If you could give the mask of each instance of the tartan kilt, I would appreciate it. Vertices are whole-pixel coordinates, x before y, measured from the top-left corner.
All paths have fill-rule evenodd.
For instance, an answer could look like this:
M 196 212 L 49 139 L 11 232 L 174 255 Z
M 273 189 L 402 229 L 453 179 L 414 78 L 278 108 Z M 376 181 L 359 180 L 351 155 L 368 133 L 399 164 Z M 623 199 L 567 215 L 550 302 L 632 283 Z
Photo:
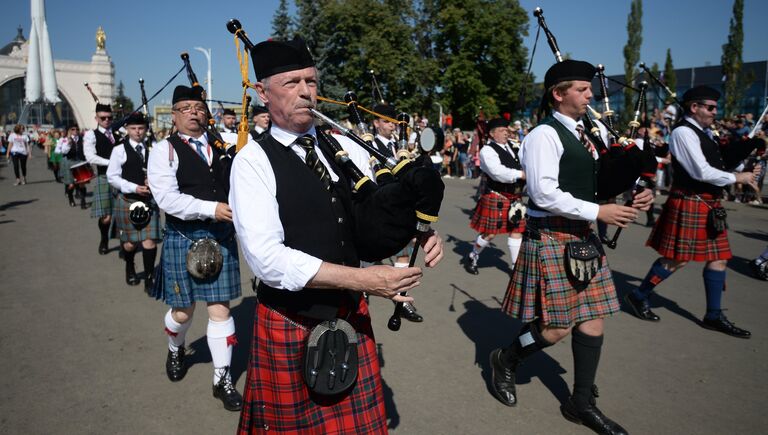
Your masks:
M 115 196 L 115 191 L 108 182 L 106 175 L 97 175 L 96 179 L 96 185 L 93 191 L 93 200 L 91 206 L 91 218 L 99 218 L 111 215 L 113 211 L 113 204 Z
M 520 201 L 522 196 L 518 194 L 490 192 L 482 195 L 477 205 L 471 218 L 470 227 L 479 233 L 484 234 L 495 234 L 522 233 L 525 229 L 525 219 L 521 219 L 515 226 L 508 218 L 509 210 L 513 201 Z
M 207 223 L 200 221 L 189 221 L 182 224 L 166 222 L 159 269 L 157 273 L 157 288 L 153 290 L 153 294 L 164 299 L 165 303 L 173 307 L 189 307 L 196 301 L 215 302 L 230 301 L 241 296 L 239 257 L 233 224 L 224 222 Z M 190 276 L 186 266 L 186 255 L 193 241 L 210 236 L 219 242 L 223 259 L 222 269 L 216 278 L 205 280 L 200 280 Z
M 361 298 L 357 311 L 346 320 L 357 330 L 358 346 L 358 377 L 355 384 L 349 392 L 339 397 L 328 398 L 310 394 L 303 377 L 302 370 L 306 342 L 311 330 L 319 321 L 272 309 L 263 304 L 257 304 L 255 312 L 253 337 L 244 394 L 244 401 L 238 429 L 238 434 L 265 433 L 269 431 L 311 434 L 387 434 L 387 427 L 383 391 L 377 352 L 366 302 Z
M 557 216 L 551 216 L 544 218 L 528 218 L 527 225 L 532 228 L 537 228 L 541 234 L 541 240 L 537 240 L 525 232 L 520 252 L 503 301 L 502 310 L 509 315 L 526 323 L 540 318 L 543 324 L 555 327 L 569 327 L 584 321 L 610 316 L 620 309 L 615 287 L 605 254 L 602 252 L 602 265 L 597 274 L 583 291 L 577 292 L 567 276 L 564 263 L 565 243 L 582 240 L 591 233 L 589 222 L 572 220 Z M 556 240 L 549 239 L 548 235 Z
M 160 221 L 160 211 L 154 200 L 150 198 L 144 201 L 150 207 L 152 214 L 149 224 L 139 230 L 134 225 L 130 220 L 129 215 L 129 207 L 135 200 L 128 199 L 122 194 L 118 194 L 116 198 L 113 219 L 119 238 L 121 242 L 133 242 L 135 243 L 150 239 L 157 241 L 162 240 Z
M 708 228 L 707 217 L 710 207 L 720 207 L 720 201 L 711 195 L 700 194 L 701 201 L 692 196 L 681 196 L 673 191 L 667 199 L 648 239 L 646 245 L 651 247 L 664 257 L 680 261 L 701 261 L 726 260 L 732 257 L 726 231 L 716 233 Z
M 74 184 L 75 182 L 73 175 L 72 177 L 71 168 L 72 166 L 82 162 L 83 161 L 71 160 L 66 157 L 62 157 L 58 171 L 58 174 L 63 184 Z

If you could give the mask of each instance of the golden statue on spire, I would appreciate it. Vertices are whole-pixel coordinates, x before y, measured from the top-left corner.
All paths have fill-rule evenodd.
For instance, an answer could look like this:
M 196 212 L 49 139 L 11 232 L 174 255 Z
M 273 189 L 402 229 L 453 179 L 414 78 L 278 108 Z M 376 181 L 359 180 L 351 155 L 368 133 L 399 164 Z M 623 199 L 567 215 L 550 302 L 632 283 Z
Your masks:
M 106 38 L 106 34 L 103 29 L 102 26 L 99 26 L 96 33 L 96 40 L 97 50 L 101 51 L 105 50 Z

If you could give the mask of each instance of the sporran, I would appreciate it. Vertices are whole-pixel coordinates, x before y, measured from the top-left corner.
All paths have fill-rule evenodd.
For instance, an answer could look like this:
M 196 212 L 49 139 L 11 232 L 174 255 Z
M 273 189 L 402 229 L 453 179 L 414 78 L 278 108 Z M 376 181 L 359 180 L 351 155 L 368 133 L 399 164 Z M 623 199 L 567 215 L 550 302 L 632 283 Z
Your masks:
M 311 391 L 319 395 L 328 396 L 345 392 L 353 386 L 356 381 L 358 372 L 358 353 L 357 346 L 358 342 L 356 332 L 353 326 L 343 319 L 337 318 L 336 319 L 324 321 L 312 329 L 306 343 L 303 373 L 305 382 Z
M 187 271 L 195 278 L 201 280 L 206 280 L 215 279 L 221 271 L 223 264 L 223 256 L 221 252 L 221 246 L 215 239 L 206 237 L 193 242 L 187 251 L 186 260 Z

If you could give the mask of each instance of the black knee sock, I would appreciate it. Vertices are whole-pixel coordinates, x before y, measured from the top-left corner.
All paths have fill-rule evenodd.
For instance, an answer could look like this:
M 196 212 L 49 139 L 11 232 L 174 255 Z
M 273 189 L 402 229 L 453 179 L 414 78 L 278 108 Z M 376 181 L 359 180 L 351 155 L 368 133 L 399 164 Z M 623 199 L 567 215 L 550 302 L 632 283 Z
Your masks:
M 151 278 L 154 271 L 156 255 L 157 253 L 157 247 L 149 249 L 145 248 L 143 250 L 143 262 L 145 274 L 145 278 Z
M 74 203 L 73 192 L 74 194 L 74 189 L 66 188 L 65 187 L 65 192 L 67 196 L 70 203 Z
M 103 243 L 107 243 L 108 239 L 108 235 L 110 226 L 109 222 L 104 222 L 101 218 L 99 219 L 98 220 L 98 225 L 101 235 L 101 242 Z
M 592 336 L 585 334 L 574 328 L 572 335 L 572 349 L 574 361 L 574 383 L 572 399 L 578 409 L 583 409 L 589 406 L 592 396 L 592 386 L 594 385 L 603 342 L 603 336 Z
M 123 248 L 123 257 L 126 263 L 127 264 L 131 264 L 133 266 L 136 252 L 135 248 L 133 251 L 128 251 Z
M 553 344 L 546 341 L 541 334 L 538 325 L 534 321 L 523 326 L 514 342 L 507 348 L 502 351 L 502 359 L 505 364 L 515 366 L 520 363 L 523 359 L 540 350 L 550 346 Z
M 78 186 L 77 188 L 80 193 L 80 196 L 81 206 L 85 206 L 86 202 L 86 188 L 83 186 Z

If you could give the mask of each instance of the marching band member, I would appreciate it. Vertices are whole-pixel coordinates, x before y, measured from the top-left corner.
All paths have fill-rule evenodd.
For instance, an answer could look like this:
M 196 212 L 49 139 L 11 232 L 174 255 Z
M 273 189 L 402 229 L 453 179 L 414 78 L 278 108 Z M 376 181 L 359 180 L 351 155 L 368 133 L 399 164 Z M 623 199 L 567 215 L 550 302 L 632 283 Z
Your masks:
M 65 186 L 65 192 L 68 198 L 70 207 L 76 206 L 73 195 L 76 189 L 79 191 L 81 205 L 81 209 L 86 209 L 86 189 L 83 183 L 76 184 L 71 171 L 72 166 L 79 163 L 85 162 L 85 157 L 82 138 L 79 134 L 79 128 L 75 123 L 68 125 L 66 136 L 58 141 L 55 152 L 62 154 L 62 159 L 59 168 L 59 176 Z
M 171 381 L 180 381 L 186 374 L 184 342 L 197 302 L 206 302 L 209 321 L 206 334 L 213 364 L 213 396 L 221 400 L 226 410 L 237 411 L 242 407 L 242 397 L 233 384 L 230 374 L 232 347 L 236 344 L 235 323 L 230 314 L 229 302 L 241 295 L 238 253 L 232 221 L 232 212 L 227 203 L 226 188 L 227 180 L 223 178 L 223 164 L 220 160 L 224 152 L 211 146 L 204 129 L 207 119 L 202 87 L 176 86 L 172 100 L 173 122 L 178 132 L 153 146 L 149 156 L 148 169 L 149 186 L 158 206 L 166 213 L 166 224 L 158 278 L 154 290 L 171 307 L 165 316 L 165 330 L 168 336 L 168 352 L 165 372 Z M 195 261 L 190 266 L 186 260 L 189 253 Z
M 145 279 L 145 291 L 149 292 L 152 286 L 152 279 L 157 250 L 156 243 L 161 239 L 159 211 L 153 199 L 146 180 L 146 169 L 149 152 L 148 146 L 145 142 L 148 123 L 144 115 L 138 112 L 130 116 L 125 123 L 127 135 L 118 146 L 113 147 L 107 172 L 107 177 L 110 184 L 119 193 L 116 198 L 114 212 L 115 223 L 122 246 L 125 263 L 126 283 L 130 285 L 138 285 L 140 281 L 136 273 L 134 262 L 137 245 L 141 243 L 143 250 L 143 260 Z M 142 218 L 140 223 L 131 218 L 132 212 Z M 136 208 L 146 206 L 143 212 Z
M 252 117 L 253 127 L 250 133 L 254 141 L 258 141 L 262 139 L 269 128 L 270 122 L 270 117 L 267 108 L 261 105 L 252 105 Z
M 477 265 L 480 253 L 497 234 L 508 234 L 507 242 L 510 252 L 510 267 L 514 269 L 522 241 L 522 234 L 525 228 L 524 211 L 521 200 L 525 179 L 525 174 L 521 166 L 517 148 L 510 147 L 508 121 L 502 118 L 497 118 L 490 121 L 488 125 L 491 139 L 480 151 L 480 166 L 486 178 L 484 191 L 476 207 L 469 226 L 479 233 L 473 245 L 473 249 L 464 260 L 467 271 L 475 275 L 479 274 Z
M 721 300 L 725 285 L 727 260 L 732 257 L 725 224 L 725 212 L 720 203 L 723 187 L 735 183 L 744 183 L 757 191 L 757 173 L 749 172 L 732 173 L 728 171 L 738 164 L 728 165 L 728 154 L 721 154 L 719 144 L 712 139 L 710 128 L 717 114 L 717 101 L 721 95 L 715 90 L 703 85 L 687 90 L 683 97 L 684 117 L 672 131 L 669 145 L 674 173 L 670 195 L 646 243 L 661 255 L 653 264 L 639 287 L 624 297 L 638 318 L 648 321 L 659 321 L 660 317 L 650 310 L 649 297 L 656 286 L 690 261 L 705 261 L 703 276 L 706 300 L 706 312 L 701 326 L 740 338 L 749 338 L 752 334 L 745 329 L 737 327 L 727 319 L 721 308 Z M 718 224 L 719 219 L 717 210 L 722 210 L 722 222 Z
M 237 127 L 236 123 L 237 119 L 237 116 L 234 110 L 227 108 L 223 109 L 222 122 L 222 128 L 219 130 L 223 133 L 232 133 L 237 134 Z
M 600 434 L 627 434 L 621 426 L 604 415 L 596 406 L 597 389 L 594 385 L 603 342 L 604 318 L 618 311 L 619 306 L 613 281 L 601 244 L 591 229 L 591 222 L 597 220 L 624 227 L 637 216 L 637 209 L 648 209 L 654 196 L 647 190 L 635 198 L 633 207 L 611 204 L 597 205 L 597 152 L 584 133 L 583 117 L 592 96 L 591 81 L 595 74 L 595 67 L 584 61 L 567 60 L 551 66 L 545 75 L 545 95 L 541 105 L 553 111 L 551 117 L 531 131 L 522 143 L 521 162 L 526 175 L 529 198 L 528 217 L 520 255 L 509 284 L 503 305 L 503 311 L 525 323 L 510 347 L 495 349 L 490 356 L 492 375 L 492 393 L 505 405 L 516 406 L 515 372 L 521 361 L 532 354 L 554 344 L 572 333 L 572 349 L 574 360 L 574 386 L 572 395 L 561 407 L 561 412 L 568 420 L 585 425 Z
M 318 77 L 314 62 L 303 40 L 297 38 L 291 41 L 266 41 L 254 46 L 251 52 L 257 79 L 257 93 L 268 109 L 273 124 L 264 139 L 241 149 L 233 163 L 230 198 L 235 225 L 247 262 L 260 281 L 254 323 L 254 332 L 239 433 L 252 433 L 269 430 L 315 433 L 387 433 L 387 427 L 380 371 L 367 303 L 362 292 L 399 301 L 410 301 L 411 297 L 398 295 L 417 286 L 422 273 L 419 268 L 397 268 L 382 265 L 360 268 L 351 227 L 351 184 L 324 145 L 317 144 L 313 115 L 308 109 L 316 105 Z M 319 372 L 305 370 L 313 361 L 302 361 L 310 356 L 309 331 L 327 322 L 337 325 L 339 320 L 353 328 L 347 336 L 356 338 L 357 344 L 348 344 L 347 350 L 357 355 L 351 363 L 357 366 L 351 373 L 321 372 L 330 377 L 324 382 L 313 382 Z M 367 153 L 346 138 L 334 136 L 349 154 L 349 158 L 370 175 Z M 442 257 L 442 241 L 433 233 L 424 243 L 426 265 L 432 268 Z M 339 383 L 356 379 L 354 383 L 336 395 L 321 392 L 336 386 L 337 375 Z M 338 361 L 349 361 L 350 353 L 340 352 Z
M 83 138 L 84 152 L 86 160 L 89 164 L 95 165 L 97 170 L 96 185 L 91 206 L 91 218 L 97 218 L 101 237 L 98 250 L 99 254 L 104 255 L 108 253 L 108 241 L 109 237 L 113 204 L 113 194 L 106 176 L 106 172 L 112 150 L 116 142 L 111 126 L 113 120 L 112 109 L 110 105 L 97 103 L 95 119 L 98 125 L 96 129 L 87 131 Z

